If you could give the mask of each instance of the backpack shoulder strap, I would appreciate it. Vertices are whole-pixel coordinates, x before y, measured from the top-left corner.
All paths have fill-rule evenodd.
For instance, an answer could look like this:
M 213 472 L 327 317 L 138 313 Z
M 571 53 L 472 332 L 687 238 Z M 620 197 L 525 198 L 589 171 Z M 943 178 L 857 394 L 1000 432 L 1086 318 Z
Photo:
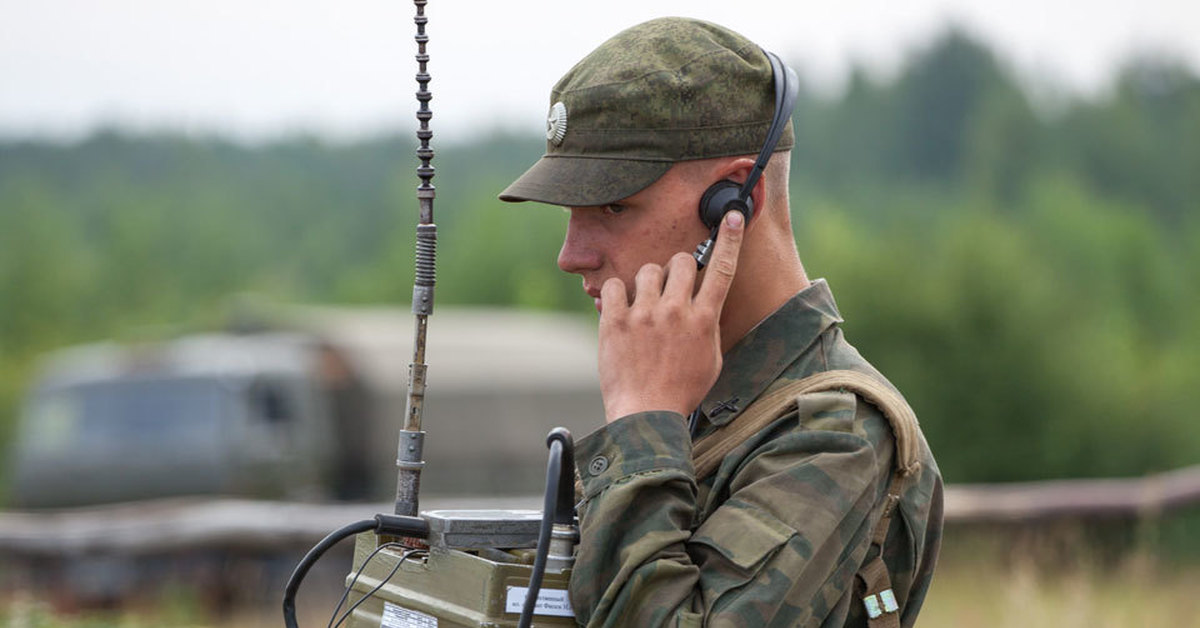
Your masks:
M 872 529 L 868 558 L 859 568 L 855 576 L 861 583 L 862 602 L 867 613 L 869 628 L 899 628 L 899 605 L 891 586 L 890 577 L 883 559 L 883 548 L 893 515 L 898 505 L 909 478 L 916 475 L 920 468 L 919 427 L 914 413 L 907 403 L 895 390 L 869 375 L 849 370 L 834 370 L 815 374 L 772 390 L 761 396 L 734 420 L 694 444 L 693 459 L 696 481 L 701 481 L 716 470 L 732 450 L 791 410 L 797 397 L 804 394 L 835 390 L 851 391 L 879 408 L 891 427 L 895 441 L 895 467 L 884 500 L 877 508 L 878 518 Z
M 734 420 L 693 444 L 693 459 L 696 481 L 701 481 L 716 470 L 727 455 L 746 440 L 786 414 L 793 407 L 795 398 L 808 393 L 835 390 L 848 390 L 865 399 L 880 409 L 891 427 L 896 441 L 896 469 L 906 477 L 920 469 L 918 427 L 915 414 L 899 394 L 872 376 L 849 370 L 835 370 L 817 373 L 767 392 L 756 400 Z

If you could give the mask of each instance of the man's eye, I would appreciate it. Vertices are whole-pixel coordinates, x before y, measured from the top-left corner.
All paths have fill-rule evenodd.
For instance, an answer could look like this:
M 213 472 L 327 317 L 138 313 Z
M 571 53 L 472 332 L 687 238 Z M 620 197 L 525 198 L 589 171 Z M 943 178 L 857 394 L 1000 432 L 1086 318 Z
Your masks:
M 604 212 L 607 214 L 614 214 L 612 215 L 623 213 L 628 208 L 624 205 L 620 204 L 609 204 L 604 206 Z

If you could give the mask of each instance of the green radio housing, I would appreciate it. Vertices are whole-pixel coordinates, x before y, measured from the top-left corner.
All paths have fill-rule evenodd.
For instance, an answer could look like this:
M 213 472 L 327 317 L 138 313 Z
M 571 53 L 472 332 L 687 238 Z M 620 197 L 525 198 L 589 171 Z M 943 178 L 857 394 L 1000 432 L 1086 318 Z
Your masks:
M 346 602 L 352 606 L 370 593 L 370 597 L 357 606 L 349 618 L 350 628 L 408 628 L 517 627 L 532 572 L 540 511 L 434 511 L 421 514 L 432 524 L 428 551 L 415 551 L 402 561 L 404 550 L 390 547 L 379 549 L 381 538 L 371 532 L 357 535 L 352 572 L 346 577 L 350 592 Z M 570 576 L 569 558 L 549 567 L 542 580 L 532 626 L 576 626 L 567 593 Z

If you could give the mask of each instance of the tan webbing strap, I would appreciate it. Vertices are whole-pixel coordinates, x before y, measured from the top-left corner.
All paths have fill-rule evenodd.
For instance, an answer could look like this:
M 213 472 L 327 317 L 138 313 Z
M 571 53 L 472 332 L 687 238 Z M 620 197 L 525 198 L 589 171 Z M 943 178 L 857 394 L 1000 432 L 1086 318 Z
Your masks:
M 891 519 L 900 501 L 908 477 L 897 470 L 892 476 L 887 494 L 881 506 L 882 513 L 872 531 L 871 543 L 875 554 L 861 566 L 856 574 L 863 586 L 861 599 L 867 614 L 869 628 L 900 628 L 899 613 L 899 605 L 892 587 L 889 573 L 883 559 L 884 546 L 890 526 Z
M 728 454 L 747 439 L 791 411 L 796 397 L 809 393 L 834 390 L 847 390 L 860 396 L 877 407 L 889 422 L 895 439 L 895 470 L 889 482 L 888 493 L 880 507 L 882 511 L 872 532 L 873 558 L 862 565 L 856 575 L 864 585 L 863 603 L 867 613 L 869 628 L 900 628 L 899 608 L 883 558 L 883 549 L 892 517 L 903 493 L 907 479 L 919 471 L 919 427 L 914 413 L 898 393 L 869 375 L 849 370 L 837 370 L 819 373 L 788 384 L 761 396 L 734 420 L 693 445 L 693 459 L 696 481 L 701 481 L 716 470 Z
M 833 370 L 815 374 L 768 392 L 757 399 L 733 421 L 693 444 L 693 462 L 696 482 L 699 483 L 716 470 L 727 455 L 735 448 L 789 411 L 795 398 L 806 393 L 840 389 L 846 389 L 864 398 L 880 409 L 890 423 L 896 442 L 896 466 L 906 477 L 919 469 L 919 444 L 915 435 L 919 428 L 915 415 L 904 400 L 898 394 L 869 375 L 847 370 Z M 576 477 L 576 501 L 582 499 L 583 492 L 582 481 Z
M 716 470 L 727 455 L 747 439 L 790 411 L 796 396 L 813 392 L 844 389 L 859 395 L 880 409 L 890 424 L 896 441 L 896 468 L 905 477 L 919 470 L 919 440 L 916 435 L 919 428 L 915 415 L 900 395 L 871 376 L 850 370 L 833 370 L 819 373 L 788 384 L 761 396 L 733 421 L 705 437 L 693 445 L 693 459 L 696 481 L 701 481 Z
M 889 574 L 881 557 L 877 556 L 862 566 L 855 575 L 864 582 L 867 592 L 862 599 L 867 612 L 867 624 L 869 628 L 901 628 L 899 606 L 891 587 Z

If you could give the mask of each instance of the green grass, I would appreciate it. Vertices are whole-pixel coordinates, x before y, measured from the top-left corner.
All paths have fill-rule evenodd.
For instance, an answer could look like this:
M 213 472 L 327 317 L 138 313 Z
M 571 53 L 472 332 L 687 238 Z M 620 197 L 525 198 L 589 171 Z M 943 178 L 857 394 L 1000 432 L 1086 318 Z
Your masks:
M 981 539 L 952 538 L 948 542 L 918 623 L 919 628 L 1090 628 L 1193 625 L 1200 616 L 1200 563 L 1158 559 L 1149 553 L 1133 551 L 1119 557 L 1092 550 L 1094 543 L 1070 544 L 1009 542 L 997 534 Z M 27 591 L 0 595 L 0 628 L 275 628 L 282 623 L 277 599 L 264 600 L 219 616 L 204 608 L 197 596 L 175 587 L 151 601 L 144 600 L 120 610 L 78 612 L 55 611 L 49 598 Z M 325 625 L 339 591 L 306 590 L 298 601 L 302 626 Z
M 1167 569 L 1155 566 L 1151 561 L 1133 559 L 1109 570 L 1078 569 L 1049 573 L 1026 561 L 1005 566 L 988 562 L 954 561 L 940 567 L 918 624 L 922 628 L 965 627 L 1016 628 L 1123 628 L 1131 626 L 1181 626 L 1200 616 L 1200 566 Z M 118 613 L 54 614 L 47 605 L 29 596 L 9 600 L 6 608 L 0 610 L 0 625 L 9 628 L 264 628 L 280 626 L 281 616 L 273 604 L 266 608 L 243 610 L 223 619 L 199 618 L 195 606 L 176 600 L 155 608 L 145 608 Z M 324 625 L 329 608 L 306 612 L 304 625 Z
M 1200 614 L 1200 567 L 1163 567 L 1146 558 L 1131 558 L 1108 568 L 1097 567 L 1050 570 L 1037 566 L 1030 560 L 1018 560 L 1006 565 L 993 562 L 954 561 L 939 568 L 919 623 L 922 628 L 957 627 L 1026 628 L 1093 628 L 1141 626 L 1171 626 L 1190 625 Z

